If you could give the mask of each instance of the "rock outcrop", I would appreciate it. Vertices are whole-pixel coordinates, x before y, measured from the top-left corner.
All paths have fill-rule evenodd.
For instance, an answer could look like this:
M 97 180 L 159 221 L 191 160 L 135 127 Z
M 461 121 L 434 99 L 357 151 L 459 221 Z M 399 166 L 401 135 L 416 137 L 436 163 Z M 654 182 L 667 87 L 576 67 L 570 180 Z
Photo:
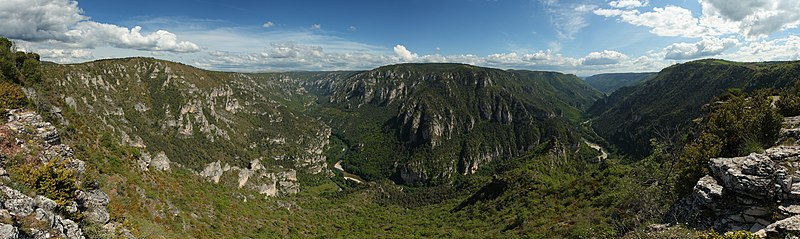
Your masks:
M 667 216 L 667 221 L 686 223 L 692 227 L 722 231 L 745 230 L 758 233 L 768 238 L 781 238 L 785 235 L 800 233 L 800 197 L 800 163 L 800 145 L 783 145 L 771 148 L 760 154 L 755 153 L 741 157 L 711 159 L 708 164 L 710 174 L 701 178 L 695 186 L 692 193 L 686 196 L 673 206 Z
M 214 183 L 219 183 L 224 175 L 236 175 L 236 183 L 239 188 L 246 188 L 257 191 L 261 194 L 272 197 L 289 195 L 298 193 L 300 189 L 300 184 L 298 180 L 296 171 L 292 169 L 273 168 L 269 169 L 265 168 L 261 163 L 259 159 L 255 159 L 250 162 L 250 166 L 246 168 L 242 168 L 225 164 L 224 167 L 220 161 L 209 163 L 199 175 Z
M 85 162 L 75 158 L 73 149 L 68 145 L 62 144 L 60 137 L 55 127 L 35 112 L 30 110 L 17 109 L 8 111 L 7 123 L 0 125 L 0 132 L 3 142 L 2 155 L 0 159 L 0 170 L 3 178 L 0 182 L 0 238 L 86 238 L 80 224 L 103 226 L 110 222 L 110 216 L 106 208 L 109 202 L 108 195 L 99 189 L 78 190 L 74 191 L 75 199 L 66 203 L 61 210 L 56 201 L 41 195 L 30 196 L 5 184 L 12 181 L 4 167 L 11 166 L 6 159 L 10 156 L 18 156 L 33 160 L 38 160 L 41 165 L 54 161 L 61 163 L 77 175 L 83 174 L 85 170 Z M 73 217 L 80 214 L 83 218 Z

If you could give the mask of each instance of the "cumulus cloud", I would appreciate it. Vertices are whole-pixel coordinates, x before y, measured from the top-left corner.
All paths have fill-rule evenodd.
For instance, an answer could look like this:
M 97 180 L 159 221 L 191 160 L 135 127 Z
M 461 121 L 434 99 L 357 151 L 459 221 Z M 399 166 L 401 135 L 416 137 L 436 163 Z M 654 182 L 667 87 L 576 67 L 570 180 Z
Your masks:
M 702 12 L 696 18 L 690 10 L 675 6 L 668 6 L 661 8 L 655 8 L 651 11 L 643 12 L 633 9 L 639 4 L 634 0 L 609 1 L 610 8 L 597 9 L 593 11 L 596 15 L 607 17 L 616 17 L 619 21 L 638 26 L 648 27 L 652 33 L 661 36 L 679 36 L 693 38 L 714 37 L 731 34 L 740 34 L 750 40 L 766 37 L 775 32 L 796 28 L 800 25 L 800 1 L 794 0 L 743 0 L 739 1 L 719 0 L 698 0 L 701 5 Z M 639 2 L 646 5 L 648 2 Z
M 347 30 L 353 32 L 358 30 L 357 27 L 353 26 L 349 26 Z
M 77 2 L 64 0 L 55 1 L 49 0 L 4 0 L 0 2 L 0 34 L 12 38 L 29 41 L 35 41 L 54 40 L 65 41 L 69 39 L 65 33 L 69 30 L 69 27 L 80 21 L 88 20 L 88 17 L 82 15 L 82 10 L 77 7 Z
M 321 28 L 321 24 L 312 24 L 311 27 L 312 30 L 320 30 Z
M 704 16 L 713 17 L 719 17 L 732 23 L 738 25 L 739 33 L 751 38 L 756 37 L 763 37 L 773 33 L 779 31 L 795 28 L 800 24 L 800 1 L 794 0 L 760 0 L 738 1 L 714 0 L 700 0 L 702 7 Z
M 401 45 L 398 44 L 393 48 L 395 53 L 401 60 L 406 61 L 410 61 L 418 57 L 417 53 L 413 53 L 406 48 L 405 46 Z
M 90 51 L 82 49 L 40 49 L 36 51 L 42 58 L 49 59 L 61 63 L 67 63 L 71 62 L 76 59 L 88 60 L 94 57 Z
M 76 1 L 70 0 L 2 0 L 0 4 L 0 35 L 13 39 L 34 42 L 54 42 L 61 43 L 65 46 L 93 48 L 107 45 L 122 48 L 153 51 L 186 52 L 195 52 L 201 50 L 196 44 L 186 41 L 178 41 L 176 35 L 167 31 L 161 30 L 147 34 L 141 34 L 141 27 L 135 27 L 131 29 L 114 25 L 95 22 L 84 16 Z
M 767 41 L 759 41 L 749 42 L 741 47 L 738 51 L 727 55 L 725 57 L 733 60 L 744 61 L 775 61 L 800 60 L 800 51 L 796 50 L 800 48 L 800 36 L 791 35 L 787 37 L 775 39 Z
M 272 23 L 274 22 L 269 21 L 265 22 L 262 26 L 262 27 L 267 28 L 273 27 L 276 24 Z
M 690 10 L 675 6 L 667 6 L 663 8 L 653 8 L 653 11 L 641 13 L 637 10 L 603 9 L 598 9 L 593 11 L 595 14 L 606 17 L 619 17 L 619 20 L 637 26 L 644 26 L 650 28 L 651 33 L 661 36 L 681 36 L 685 37 L 696 38 L 708 35 L 718 35 L 717 31 L 701 25 L 699 19 L 695 18 Z
M 726 38 L 722 39 L 714 38 L 704 38 L 703 40 L 693 43 L 675 43 L 665 48 L 665 59 L 680 60 L 688 60 L 719 55 L 725 51 L 738 45 L 739 41 L 734 38 Z
M 604 50 L 599 52 L 591 52 L 580 61 L 582 65 L 592 66 L 603 65 L 608 65 L 619 64 L 624 60 L 628 59 L 628 56 L 620 52 L 607 50 Z
M 612 1 L 608 3 L 608 5 L 617 8 L 635 8 L 647 6 L 650 2 L 646 0 L 641 1 L 639 0 L 615 0 L 617 1 Z
M 176 35 L 167 31 L 161 30 L 148 34 L 141 34 L 141 27 L 137 26 L 131 29 L 114 25 L 87 21 L 77 23 L 74 29 L 65 33 L 71 38 L 80 40 L 72 44 L 79 47 L 92 48 L 108 45 L 120 48 L 151 51 L 190 52 L 196 52 L 201 49 L 195 44 L 187 41 L 178 41 Z

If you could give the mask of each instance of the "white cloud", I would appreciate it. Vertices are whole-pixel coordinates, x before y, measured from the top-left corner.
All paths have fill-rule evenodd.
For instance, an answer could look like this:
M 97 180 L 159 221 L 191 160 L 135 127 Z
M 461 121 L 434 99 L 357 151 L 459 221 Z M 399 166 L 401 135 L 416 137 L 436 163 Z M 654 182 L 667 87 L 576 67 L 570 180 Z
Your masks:
M 578 32 L 589 25 L 584 16 L 586 15 L 598 7 L 594 5 L 584 4 L 569 4 L 561 3 L 557 0 L 539 0 L 547 14 L 550 16 L 550 20 L 561 38 L 569 39 L 573 39 Z
M 186 41 L 178 41 L 175 34 L 162 30 L 146 34 L 141 34 L 141 27 L 135 27 L 131 29 L 114 25 L 95 22 L 84 16 L 76 1 L 70 0 L 2 0 L 0 4 L 0 35 L 13 39 L 32 42 L 54 42 L 66 47 L 79 48 L 91 48 L 108 45 L 121 48 L 154 51 L 187 52 L 195 52 L 201 50 L 196 44 Z
M 274 71 L 301 70 L 343 70 L 366 69 L 397 62 L 397 58 L 378 53 L 358 52 L 327 52 L 323 47 L 293 43 L 274 43 L 262 52 L 250 53 L 245 52 L 241 53 L 222 51 L 213 51 L 208 53 L 208 57 L 201 58 L 191 64 L 205 68 L 221 70 L 248 71 L 263 71 L 267 70 Z
M 766 37 L 766 36 L 779 31 L 796 28 L 800 25 L 800 1 L 794 0 L 749 0 L 745 1 L 709 0 L 700 0 L 702 7 L 704 16 L 711 17 L 718 17 L 738 26 L 740 33 L 750 38 Z
M 750 40 L 766 37 L 776 32 L 797 28 L 800 24 L 800 1 L 794 0 L 741 0 L 737 1 L 723 0 L 698 0 L 701 5 L 702 12 L 696 18 L 690 10 L 675 6 L 668 6 L 661 8 L 655 8 L 651 11 L 641 12 L 632 9 L 637 5 L 636 0 L 626 1 L 609 1 L 609 5 L 616 8 L 604 9 L 597 9 L 593 11 L 596 15 L 607 17 L 617 17 L 619 21 L 638 26 L 648 27 L 652 33 L 661 36 L 677 36 L 693 38 L 715 37 L 732 34 L 739 34 Z
M 593 12 L 598 15 L 608 17 L 618 16 L 620 21 L 639 26 L 644 26 L 650 28 L 651 33 L 661 36 L 680 36 L 694 38 L 710 35 L 719 35 L 716 31 L 700 25 L 700 20 L 692 16 L 692 12 L 687 9 L 675 6 L 667 6 L 663 8 L 653 8 L 653 11 L 641 13 L 637 10 L 601 9 L 594 10 Z
M 69 27 L 80 21 L 88 20 L 88 17 L 82 15 L 82 10 L 77 7 L 77 2 L 66 0 L 4 0 L 0 2 L 0 35 L 11 38 L 29 41 L 35 41 L 54 40 L 65 41 L 69 40 L 65 33 L 69 30 Z
M 48 59 L 56 62 L 63 63 L 68 63 L 76 59 L 88 60 L 94 57 L 90 51 L 81 49 L 40 49 L 36 52 L 43 58 Z
M 320 30 L 321 28 L 321 24 L 312 24 L 311 27 L 312 30 Z
M 413 53 L 406 48 L 405 46 L 397 44 L 394 48 L 393 48 L 396 55 L 403 61 L 410 61 L 418 57 L 417 53 Z
M 265 22 L 262 26 L 262 27 L 267 28 L 269 28 L 275 26 L 275 24 L 273 22 L 269 21 Z
M 628 56 L 616 51 L 604 50 L 599 52 L 591 52 L 585 57 L 581 59 L 581 64 L 589 66 L 604 65 L 609 65 L 618 64 L 627 59 L 628 59 Z
M 608 5 L 617 8 L 629 8 L 627 9 L 642 7 L 646 6 L 650 3 L 649 2 L 648 0 L 639 1 L 641 0 L 615 0 L 617 1 L 612 1 L 608 3 Z
M 347 30 L 353 32 L 358 30 L 357 27 L 353 26 L 349 26 Z
M 740 61 L 747 61 L 751 62 L 756 61 L 775 61 L 800 60 L 800 40 L 800 36 L 791 35 L 787 37 L 765 41 L 759 41 L 749 42 L 741 47 L 738 51 L 724 56 L 725 58 Z
M 77 23 L 74 29 L 66 33 L 71 39 L 81 39 L 73 44 L 78 47 L 93 48 L 101 46 L 108 45 L 121 48 L 150 51 L 190 52 L 196 52 L 201 49 L 195 44 L 187 41 L 178 41 L 176 35 L 167 31 L 161 30 L 145 35 L 141 34 L 141 27 L 137 26 L 131 29 L 114 25 L 87 21 Z
M 726 38 L 722 39 L 716 38 L 705 38 L 700 41 L 693 43 L 675 43 L 665 48 L 665 59 L 680 60 L 687 60 L 715 56 L 720 54 L 727 50 L 739 45 L 739 41 L 734 38 Z

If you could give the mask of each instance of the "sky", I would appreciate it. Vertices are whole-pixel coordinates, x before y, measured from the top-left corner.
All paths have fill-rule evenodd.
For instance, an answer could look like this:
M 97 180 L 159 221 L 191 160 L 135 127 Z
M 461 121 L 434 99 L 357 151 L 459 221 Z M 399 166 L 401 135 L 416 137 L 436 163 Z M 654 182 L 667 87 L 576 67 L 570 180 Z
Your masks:
M 800 59 L 800 0 L 451 0 L 359 1 L 355 0 L 285 1 L 199 0 L 146 0 L 130 1 L 108 0 L 1 0 L 0 5 L 0 36 L 14 40 L 16 49 L 39 53 L 44 60 L 62 63 L 79 63 L 98 59 L 143 56 L 175 61 L 210 70 L 249 72 L 319 70 L 366 70 L 385 65 L 412 62 L 444 62 L 463 63 L 496 68 L 558 71 L 583 76 L 601 73 L 658 71 L 673 64 L 705 58 L 716 58 L 737 61 L 779 61 Z

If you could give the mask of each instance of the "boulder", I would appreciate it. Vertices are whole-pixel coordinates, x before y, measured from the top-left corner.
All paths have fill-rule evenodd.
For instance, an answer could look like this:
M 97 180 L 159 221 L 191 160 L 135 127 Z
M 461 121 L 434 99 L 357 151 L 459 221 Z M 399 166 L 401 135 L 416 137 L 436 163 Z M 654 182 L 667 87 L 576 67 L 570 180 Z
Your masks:
M 15 239 L 19 237 L 19 233 L 17 228 L 12 225 L 1 223 L 0 224 L 0 239 Z
M 16 190 L 10 188 L 6 186 L 0 186 L 0 192 L 4 193 L 6 199 L 3 203 L 4 207 L 9 210 L 9 212 L 18 216 L 24 217 L 29 215 L 34 212 L 34 208 L 35 204 L 34 199 L 27 196 Z
M 54 211 L 57 206 L 57 204 L 55 201 L 43 196 L 39 195 L 37 195 L 35 201 L 36 207 L 49 211 Z
M 671 207 L 664 221 L 682 223 L 701 229 L 714 229 L 718 231 L 747 230 L 752 232 L 765 231 L 773 234 L 791 231 L 800 226 L 800 219 L 791 219 L 800 216 L 800 173 L 793 169 L 800 168 L 800 146 L 776 146 L 760 154 L 755 153 L 741 157 L 710 159 L 708 164 L 709 174 L 701 178 L 695 186 L 692 193 L 684 197 Z
M 794 216 L 776 222 L 757 232 L 756 231 L 756 235 L 766 239 L 789 238 L 793 238 L 795 239 L 800 238 L 800 216 Z
M 105 207 L 109 204 L 109 199 L 106 193 L 98 189 L 87 191 L 79 191 L 78 197 L 79 205 L 84 208 L 84 216 L 86 220 L 95 224 L 102 225 L 106 223 L 110 220 L 110 216 Z
M 754 153 L 744 157 L 728 158 L 715 158 L 710 160 L 709 167 L 712 176 L 716 178 L 723 187 L 739 194 L 743 194 L 758 199 L 766 200 L 772 197 L 781 188 L 776 188 L 773 183 L 775 176 L 773 175 L 776 171 L 777 165 L 767 156 Z

